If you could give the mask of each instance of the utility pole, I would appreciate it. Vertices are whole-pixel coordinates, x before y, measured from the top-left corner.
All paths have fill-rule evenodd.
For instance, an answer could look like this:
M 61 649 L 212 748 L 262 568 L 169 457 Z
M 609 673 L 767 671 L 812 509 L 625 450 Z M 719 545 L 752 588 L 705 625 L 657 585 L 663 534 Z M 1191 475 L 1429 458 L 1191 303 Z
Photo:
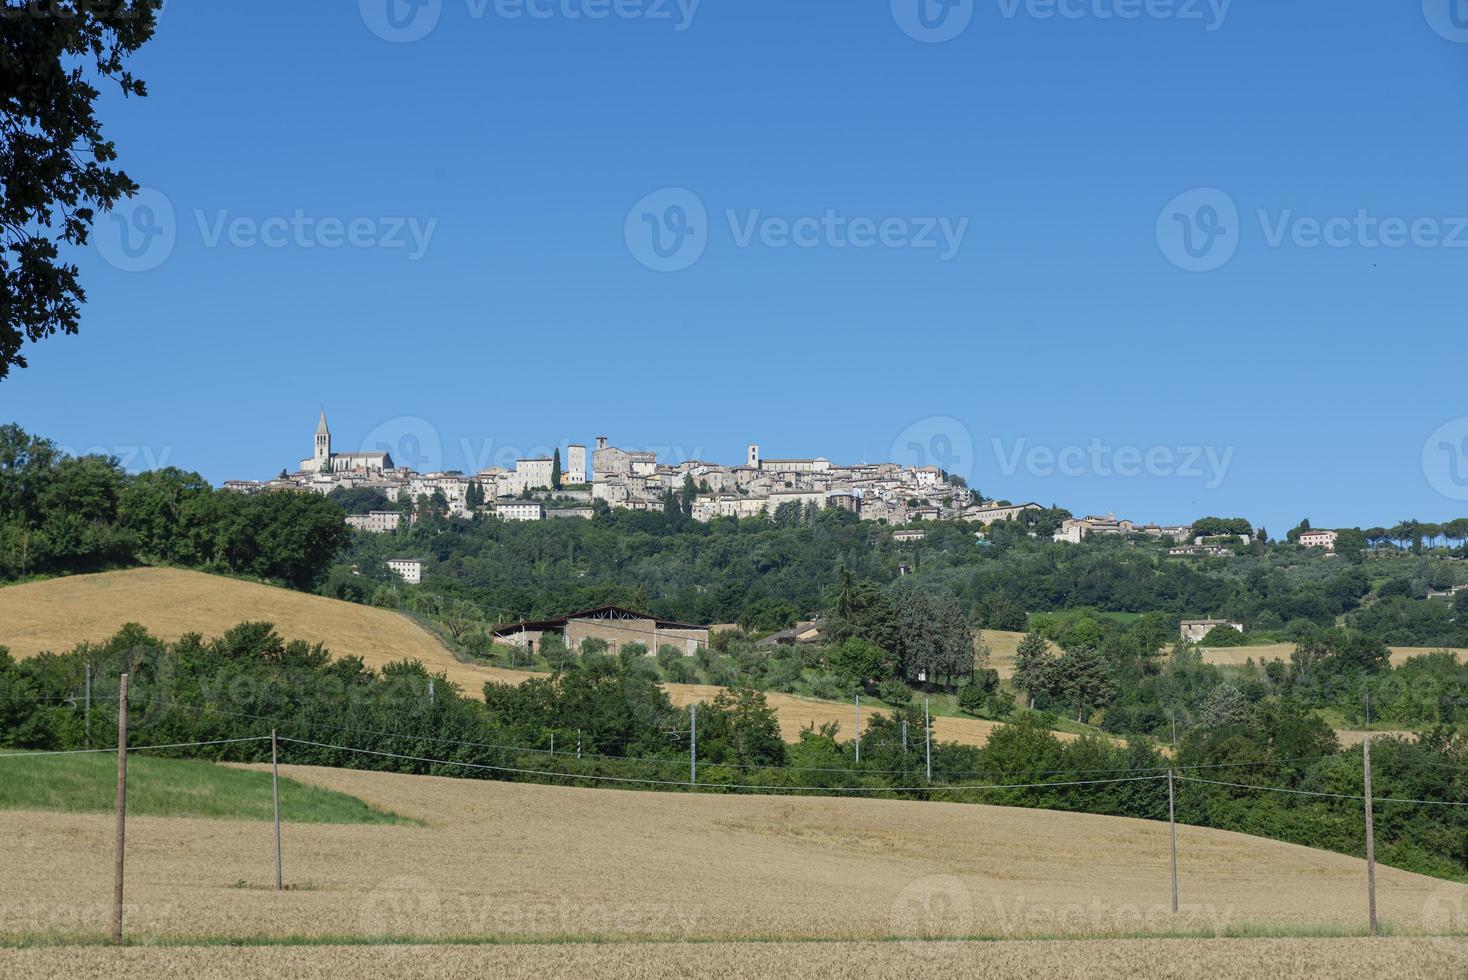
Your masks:
M 275 891 L 282 891 L 281 821 L 280 814 L 279 780 L 278 771 L 278 746 L 276 730 L 272 729 L 271 739 L 272 753 L 272 781 L 274 820 L 275 848 Z
M 1171 725 L 1172 731 L 1172 747 L 1175 749 L 1177 745 L 1177 737 L 1175 712 L 1170 712 Z
M 435 704 L 435 691 L 434 680 L 430 678 L 427 687 L 428 700 L 431 707 Z
M 931 725 L 929 717 L 929 701 L 925 698 L 924 704 L 925 718 L 925 742 L 926 764 L 926 778 L 930 784 L 932 771 L 931 762 Z
M 902 750 L 905 758 L 908 750 L 908 724 L 906 719 L 904 718 L 901 723 L 902 745 Z
M 697 785 L 697 726 L 696 721 L 697 703 L 692 703 L 690 707 L 690 781 L 693 785 Z
M 116 798 L 116 827 L 113 928 L 112 937 L 113 945 L 121 945 L 122 941 L 124 898 L 124 869 L 126 809 L 127 745 L 128 722 L 127 718 L 129 675 L 123 672 L 120 678 L 118 729 L 117 789 Z
M 855 762 L 859 765 L 861 757 L 860 755 L 861 743 L 860 712 L 860 698 L 858 693 L 855 698 Z
M 1179 910 L 1177 866 L 1177 842 L 1175 816 L 1174 770 L 1169 768 L 1167 773 L 1168 785 L 1168 804 L 1171 845 L 1171 873 L 1172 913 L 1177 914 Z
M 85 742 L 86 748 L 91 749 L 90 738 L 91 684 L 92 676 L 91 665 L 89 661 L 85 666 L 84 696 Z
M 1378 935 L 1375 877 L 1373 801 L 1370 750 L 1370 735 L 1368 731 L 1363 740 L 1364 804 L 1366 832 L 1366 852 L 1370 935 L 1374 937 Z

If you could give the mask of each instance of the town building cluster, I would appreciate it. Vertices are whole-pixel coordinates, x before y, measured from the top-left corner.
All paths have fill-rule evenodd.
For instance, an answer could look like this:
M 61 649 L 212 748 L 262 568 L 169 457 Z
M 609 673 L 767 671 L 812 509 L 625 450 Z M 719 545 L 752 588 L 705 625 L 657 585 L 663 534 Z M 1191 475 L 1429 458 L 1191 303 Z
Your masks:
M 741 466 L 696 460 L 665 464 L 652 452 L 620 449 L 598 436 L 591 450 L 579 443 L 566 446 L 557 488 L 554 458 L 517 459 L 511 467 L 489 467 L 470 475 L 459 472 L 420 473 L 395 464 L 389 451 L 336 453 L 324 411 L 313 436 L 313 452 L 294 469 L 270 481 L 230 480 L 225 488 L 250 493 L 268 490 L 309 490 L 326 494 L 337 488 L 379 489 L 389 501 L 441 494 L 451 516 L 466 517 L 476 511 L 515 521 L 592 517 L 597 500 L 613 508 L 660 510 L 668 493 L 681 493 L 690 481 L 697 491 L 691 507 L 696 520 L 776 514 L 783 505 L 843 508 L 864 518 L 898 525 L 957 518 L 987 523 L 1011 519 L 1039 504 L 1002 505 L 980 501 L 964 484 L 949 479 L 938 467 L 904 467 L 892 462 L 838 465 L 825 458 L 764 458 L 758 445 L 750 445 Z M 404 517 L 394 510 L 353 516 L 349 523 L 361 530 L 383 534 L 395 530 Z

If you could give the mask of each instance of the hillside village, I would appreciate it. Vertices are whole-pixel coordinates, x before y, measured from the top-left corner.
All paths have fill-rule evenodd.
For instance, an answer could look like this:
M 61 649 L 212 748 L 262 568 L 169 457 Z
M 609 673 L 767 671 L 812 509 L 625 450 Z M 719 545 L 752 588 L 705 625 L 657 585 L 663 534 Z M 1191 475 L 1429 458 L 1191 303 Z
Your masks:
M 1033 502 L 1015 504 L 981 499 L 962 482 L 934 466 L 906 467 L 890 462 L 841 465 L 821 456 L 810 458 L 765 458 L 758 445 L 749 445 L 744 463 L 733 465 L 697 460 L 663 464 L 653 452 L 620 449 L 599 435 L 592 446 L 569 444 L 563 463 L 556 456 L 516 460 L 512 467 L 489 467 L 471 475 L 455 471 L 422 473 L 395 464 L 389 451 L 336 453 L 324 411 L 313 438 L 313 451 L 295 469 L 269 481 L 226 480 L 225 489 L 248 493 L 276 490 L 307 490 L 326 494 L 336 489 L 379 489 L 389 501 L 441 494 L 451 516 L 466 517 L 477 511 L 514 521 L 591 517 L 598 501 L 613 509 L 662 510 L 669 494 L 682 493 L 690 483 L 695 489 L 690 516 L 704 523 L 716 518 L 773 515 L 786 504 L 818 508 L 841 507 L 865 519 L 898 525 L 937 520 L 964 520 L 987 524 L 1015 519 L 1025 511 L 1045 509 Z M 1187 528 L 1162 528 L 1098 517 L 1066 522 L 1061 538 L 1078 540 L 1087 533 L 1186 533 Z M 352 516 L 355 528 L 380 533 L 395 529 L 402 516 L 394 511 Z

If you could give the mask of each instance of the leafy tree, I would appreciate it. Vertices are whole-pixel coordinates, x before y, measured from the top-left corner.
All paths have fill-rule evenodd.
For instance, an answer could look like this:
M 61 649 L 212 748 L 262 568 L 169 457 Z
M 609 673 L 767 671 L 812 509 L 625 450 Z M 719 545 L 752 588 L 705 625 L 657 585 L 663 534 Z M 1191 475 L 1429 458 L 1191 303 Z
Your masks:
M 1241 632 L 1226 624 L 1213 627 L 1199 642 L 1199 646 L 1220 648 L 1243 646 L 1247 644 L 1247 639 Z
M 698 490 L 690 473 L 685 475 L 681 491 L 681 511 L 684 517 L 691 518 L 695 500 L 698 494 Z
M 886 652 L 868 640 L 855 636 L 849 637 L 827 655 L 827 665 L 837 673 L 855 682 L 881 681 L 892 676 L 894 665 L 892 660 Z
M 76 334 L 85 297 L 75 265 L 60 260 L 60 247 L 85 245 L 98 208 L 110 211 L 123 196 L 131 196 L 139 189 L 126 174 L 109 166 L 117 158 L 114 144 L 104 137 L 94 106 L 100 94 L 93 81 L 106 78 L 116 83 L 124 96 L 146 96 L 145 84 L 127 68 L 128 59 L 152 36 L 160 0 L 91 0 L 85 3 L 28 4 L 24 10 L 8 5 L 3 12 L 3 107 L 0 111 L 0 290 L 0 380 L 28 363 L 21 347 L 59 332 Z
M 1240 690 L 1232 684 L 1223 683 L 1214 687 L 1208 694 L 1199 709 L 1198 722 L 1206 728 L 1215 728 L 1242 723 L 1248 717 L 1248 704 Z
M 900 581 L 894 588 L 894 604 L 897 610 L 897 626 L 900 639 L 899 654 L 902 675 L 913 682 L 924 678 L 929 684 L 944 676 L 950 687 L 955 677 L 972 673 L 974 653 L 972 629 L 958 602 L 950 593 L 932 588 L 907 585 Z
M 1193 522 L 1192 529 L 1195 536 L 1204 537 L 1218 537 L 1236 535 L 1251 535 L 1253 530 L 1249 521 L 1243 518 L 1228 518 L 1204 517 Z
M 1115 682 L 1109 665 L 1099 651 L 1089 647 L 1077 647 L 1064 652 L 1056 662 L 1055 668 L 1057 685 L 1062 695 L 1076 707 L 1076 722 L 1083 722 L 1089 710 L 1102 706 L 1115 692 Z
M 1016 651 L 1013 679 L 1015 686 L 1026 693 L 1031 709 L 1035 706 L 1037 698 L 1045 694 L 1049 686 L 1052 662 L 1047 641 L 1039 633 L 1030 632 L 1023 638 Z
M 983 711 L 988 701 L 988 696 L 980 685 L 974 684 L 968 684 L 960 687 L 957 698 L 960 709 L 969 714 L 978 715 Z
M 1366 536 L 1361 530 L 1354 528 L 1346 528 L 1338 531 L 1335 546 L 1335 552 L 1349 562 L 1355 565 L 1362 565 L 1365 560 L 1365 551 L 1368 545 Z

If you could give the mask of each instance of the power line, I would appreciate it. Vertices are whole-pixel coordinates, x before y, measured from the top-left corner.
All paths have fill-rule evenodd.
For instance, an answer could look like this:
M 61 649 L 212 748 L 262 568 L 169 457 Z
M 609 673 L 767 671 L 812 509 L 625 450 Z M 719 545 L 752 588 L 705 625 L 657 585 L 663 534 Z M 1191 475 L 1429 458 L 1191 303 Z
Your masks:
M 491 771 L 571 779 L 589 779 L 601 781 L 653 785 L 681 786 L 702 789 L 714 788 L 732 790 L 778 790 L 787 792 L 925 792 L 935 788 L 931 786 L 903 787 L 878 786 L 844 787 L 794 787 L 786 785 L 714 784 L 615 776 L 585 775 L 557 771 L 537 770 L 419 757 L 283 737 L 279 741 L 429 764 L 444 765 Z M 1159 780 L 1166 776 L 1152 775 L 1112 779 L 1024 784 L 948 784 L 937 787 L 946 790 L 1002 790 L 1069 787 Z
M 269 735 L 226 739 L 149 745 L 128 745 L 124 751 L 128 752 L 231 744 L 269 740 Z M 0 758 L 32 758 L 44 756 L 60 756 L 103 753 L 114 754 L 118 751 L 116 747 L 107 748 L 72 750 L 48 750 L 29 752 L 0 753 Z
M 1302 796 L 1328 798 L 1356 801 L 1365 801 L 1365 796 L 1293 789 L 1281 787 L 1245 784 L 1205 779 L 1196 777 L 1178 776 L 1179 780 L 1198 783 L 1254 790 L 1261 790 Z M 1468 801 L 1451 801 L 1377 797 L 1373 795 L 1372 799 L 1374 803 L 1394 803 L 1453 806 L 1468 806 Z

